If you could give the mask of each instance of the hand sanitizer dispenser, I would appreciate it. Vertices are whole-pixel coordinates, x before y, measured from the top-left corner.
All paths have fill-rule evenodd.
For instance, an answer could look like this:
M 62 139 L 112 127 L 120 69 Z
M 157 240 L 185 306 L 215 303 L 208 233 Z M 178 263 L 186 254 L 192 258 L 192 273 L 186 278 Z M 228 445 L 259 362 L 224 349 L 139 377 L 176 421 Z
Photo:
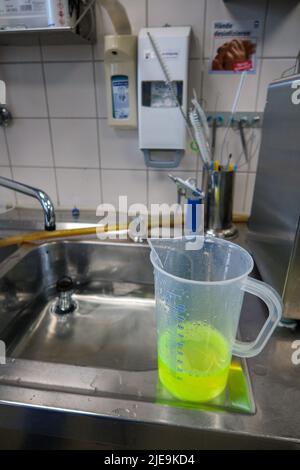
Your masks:
M 133 128 L 137 128 L 137 113 L 136 90 L 136 65 L 137 43 L 137 37 L 132 35 L 113 35 L 109 36 L 105 36 L 105 50 L 104 55 L 106 88 L 108 115 L 108 124 L 114 127 Z
M 185 151 L 186 145 L 186 124 L 179 105 L 186 116 L 187 109 L 188 75 L 189 42 L 191 31 L 191 27 L 163 27 L 161 28 L 145 28 L 140 31 L 138 45 L 138 84 L 139 146 L 143 153 L 146 165 L 155 168 L 174 168 L 178 166 Z M 152 154 L 162 152 L 170 154 L 173 159 L 163 160 L 154 159 Z M 166 78 L 164 67 L 172 83 L 171 87 Z

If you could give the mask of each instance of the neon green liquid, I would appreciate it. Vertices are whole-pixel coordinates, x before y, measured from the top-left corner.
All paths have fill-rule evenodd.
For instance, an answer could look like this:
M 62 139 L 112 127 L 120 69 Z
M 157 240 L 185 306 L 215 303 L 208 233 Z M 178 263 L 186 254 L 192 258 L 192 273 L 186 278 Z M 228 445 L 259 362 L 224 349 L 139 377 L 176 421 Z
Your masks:
M 168 330 L 160 337 L 158 345 L 158 358 L 159 376 L 162 383 L 171 394 L 175 397 L 182 400 L 197 402 L 202 402 L 211 400 L 222 392 L 226 385 L 231 359 L 231 352 L 227 341 L 217 330 L 201 322 L 184 322 L 184 330 L 178 330 L 182 336 L 178 338 L 179 346 L 176 346 L 176 352 L 170 348 L 171 334 Z M 176 368 L 171 368 L 170 364 L 174 364 L 174 352 L 176 356 Z

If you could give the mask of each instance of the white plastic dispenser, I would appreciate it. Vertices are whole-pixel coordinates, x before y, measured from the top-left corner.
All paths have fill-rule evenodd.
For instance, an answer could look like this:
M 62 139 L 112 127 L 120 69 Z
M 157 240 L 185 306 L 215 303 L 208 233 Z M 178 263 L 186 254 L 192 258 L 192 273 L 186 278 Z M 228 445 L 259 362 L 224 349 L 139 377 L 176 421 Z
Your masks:
M 112 127 L 137 128 L 137 110 L 136 87 L 136 67 L 137 45 L 137 37 L 132 35 L 112 35 L 110 36 L 105 36 L 105 50 L 104 54 L 105 70 L 106 91 L 107 101 L 108 123 Z
M 163 27 L 161 28 L 145 28 L 140 31 L 138 46 L 138 88 L 139 146 L 143 153 L 146 165 L 155 168 L 174 168 L 178 166 L 184 154 L 186 146 L 186 123 L 179 106 L 180 105 L 185 116 L 187 112 L 188 70 L 189 46 L 191 27 Z M 163 153 L 163 159 L 159 159 Z

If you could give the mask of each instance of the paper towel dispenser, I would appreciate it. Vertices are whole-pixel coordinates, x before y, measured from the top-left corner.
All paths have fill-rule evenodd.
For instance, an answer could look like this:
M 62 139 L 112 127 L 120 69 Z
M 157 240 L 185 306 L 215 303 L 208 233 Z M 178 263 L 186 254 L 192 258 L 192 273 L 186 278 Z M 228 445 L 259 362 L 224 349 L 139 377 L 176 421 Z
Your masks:
M 186 145 L 186 122 L 182 115 L 187 113 L 189 46 L 191 27 L 163 27 L 159 28 L 143 28 L 139 34 L 138 57 L 138 84 L 139 146 L 143 153 L 146 166 L 154 168 L 174 168 L 178 166 L 185 151 Z M 163 68 L 167 71 L 171 82 L 171 86 L 167 83 Z M 162 160 L 153 158 L 153 155 L 159 156 L 161 152 L 164 156 Z M 172 155 L 173 159 L 166 159 L 165 154 Z

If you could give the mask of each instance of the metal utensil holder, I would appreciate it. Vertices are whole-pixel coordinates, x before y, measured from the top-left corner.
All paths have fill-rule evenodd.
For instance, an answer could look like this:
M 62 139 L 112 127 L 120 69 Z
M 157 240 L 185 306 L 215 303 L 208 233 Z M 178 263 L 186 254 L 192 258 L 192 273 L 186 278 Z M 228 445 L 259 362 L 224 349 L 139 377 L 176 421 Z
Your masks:
M 205 168 L 203 168 L 202 190 L 205 192 L 204 209 L 204 217 L 205 233 L 221 238 L 231 239 L 236 237 L 238 233 L 236 226 L 232 223 L 233 205 L 233 196 L 235 176 L 235 172 L 223 170 L 217 171 Z

